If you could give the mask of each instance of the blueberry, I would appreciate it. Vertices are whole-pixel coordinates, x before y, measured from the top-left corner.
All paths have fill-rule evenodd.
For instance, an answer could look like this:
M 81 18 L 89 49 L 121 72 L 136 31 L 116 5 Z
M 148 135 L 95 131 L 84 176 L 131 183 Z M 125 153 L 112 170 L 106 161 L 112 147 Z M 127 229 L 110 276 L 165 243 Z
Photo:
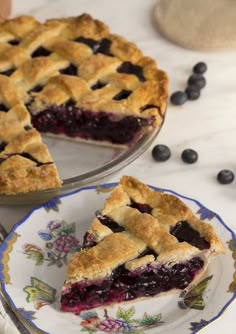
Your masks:
M 152 153 L 153 159 L 157 161 L 161 161 L 161 162 L 165 161 L 169 159 L 171 155 L 171 152 L 168 146 L 162 144 L 158 144 L 160 145 L 157 145 L 153 148 Z
M 188 81 L 188 85 L 194 85 L 198 87 L 200 89 L 204 88 L 206 84 L 206 80 L 205 77 L 200 74 L 193 74 L 189 77 Z
M 198 74 L 202 74 L 206 72 L 207 68 L 207 67 L 206 63 L 202 62 L 200 62 L 196 64 L 193 68 L 193 72 Z
M 190 164 L 195 163 L 198 159 L 198 154 L 195 150 L 191 149 L 185 149 L 182 153 L 181 157 L 184 162 Z
M 199 98 L 200 96 L 200 90 L 198 86 L 194 85 L 189 85 L 186 89 L 185 91 L 187 95 L 189 100 L 195 100 Z
M 232 171 L 230 170 L 225 169 L 223 170 L 222 170 L 218 173 L 217 178 L 218 182 L 222 184 L 228 184 L 232 183 L 234 179 L 234 175 Z
M 171 95 L 170 99 L 172 103 L 172 104 L 177 105 L 182 105 L 186 102 L 188 98 L 186 92 L 181 91 L 177 91 Z

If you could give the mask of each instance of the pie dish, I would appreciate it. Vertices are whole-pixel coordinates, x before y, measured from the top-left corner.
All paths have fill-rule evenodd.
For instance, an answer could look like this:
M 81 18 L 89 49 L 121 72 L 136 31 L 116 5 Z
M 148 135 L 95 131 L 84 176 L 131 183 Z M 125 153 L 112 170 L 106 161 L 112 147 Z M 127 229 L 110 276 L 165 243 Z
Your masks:
M 72 139 L 94 144 L 118 146 L 131 146 L 142 136 L 149 131 L 162 125 L 164 118 L 168 93 L 168 81 L 167 74 L 158 68 L 154 59 L 144 56 L 141 50 L 133 43 L 120 36 L 111 33 L 108 27 L 102 22 L 93 18 L 88 14 L 83 14 L 77 17 L 50 19 L 42 24 L 33 17 L 29 16 L 23 16 L 8 20 L 0 25 L 0 131 L 1 151 L 2 159 L 9 159 L 6 150 L 8 144 L 23 132 L 31 131 L 32 127 L 40 133 Z M 1 162 L 0 167 L 0 193 L 11 194 L 49 188 L 60 187 L 61 181 L 55 165 L 51 157 L 47 160 L 54 169 L 54 173 L 49 176 L 55 179 L 40 185 L 40 181 L 31 182 L 30 188 L 26 186 L 27 182 L 22 175 L 23 187 L 18 186 L 21 182 L 13 181 L 19 176 L 18 169 L 22 170 L 21 175 L 29 174 L 26 164 L 37 170 L 38 165 L 32 167 L 32 161 L 21 164 L 21 159 L 17 159 L 17 163 L 7 165 L 10 170 L 7 176 Z M 37 156 L 37 162 L 41 165 L 44 157 Z M 14 180 L 7 182 L 11 174 Z M 24 152 L 16 152 L 21 157 Z M 34 174 L 40 174 L 38 170 Z M 37 135 L 40 143 L 41 138 Z
M 107 199 L 102 210 L 96 214 L 91 226 L 85 234 L 83 248 L 71 257 L 68 264 L 66 279 L 62 289 L 61 300 L 61 310 L 78 314 L 82 311 L 105 305 L 155 296 L 163 293 L 178 292 L 196 283 L 206 270 L 210 259 L 217 254 L 225 254 L 225 248 L 211 225 L 202 221 L 194 215 L 190 208 L 176 196 L 156 191 L 131 176 L 123 176 L 118 185 Z

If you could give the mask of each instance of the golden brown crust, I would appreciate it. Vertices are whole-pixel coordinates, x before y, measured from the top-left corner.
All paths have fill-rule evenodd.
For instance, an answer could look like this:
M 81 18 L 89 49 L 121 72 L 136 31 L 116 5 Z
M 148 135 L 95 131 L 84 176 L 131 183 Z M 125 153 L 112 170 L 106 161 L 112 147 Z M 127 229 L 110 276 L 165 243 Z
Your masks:
M 87 279 L 91 280 L 96 279 L 100 279 L 110 275 L 113 269 L 122 264 L 133 258 L 137 257 L 145 248 L 145 243 L 126 232 L 122 232 L 120 233 L 116 233 L 108 236 L 96 246 L 88 250 L 76 253 L 73 256 L 68 266 L 68 273 L 71 279 L 75 278 L 79 280 Z
M 0 194 L 5 194 L 12 195 L 20 192 L 24 193 L 26 192 L 61 187 L 61 182 L 55 164 L 54 164 L 45 144 L 42 143 L 40 134 L 34 129 L 27 130 L 29 131 L 23 130 L 11 140 L 0 154 Z
M 165 263 L 172 265 L 177 262 L 182 262 L 187 261 L 197 256 L 203 259 L 205 264 L 204 270 L 211 256 L 216 254 L 225 253 L 225 248 L 211 225 L 201 220 L 195 216 L 189 207 L 176 196 L 159 191 L 154 190 L 145 184 L 130 176 L 122 176 L 120 183 L 112 192 L 105 202 L 104 208 L 101 211 L 101 217 L 106 216 L 119 225 L 124 228 L 124 232 L 118 233 L 113 233 L 109 227 L 105 226 L 99 221 L 99 217 L 95 218 L 88 232 L 98 244 L 89 249 L 75 254 L 69 263 L 67 274 L 67 282 L 78 280 L 94 280 L 103 278 L 110 275 L 112 270 L 116 267 L 125 263 L 126 269 L 133 270 L 151 263 L 155 265 L 159 265 Z M 175 236 L 170 233 L 170 227 L 175 225 L 178 221 L 186 221 L 209 242 L 210 248 L 201 250 L 187 242 L 179 242 Z M 151 214 L 141 212 L 137 209 L 130 206 L 132 201 L 141 204 L 147 204 L 153 208 Z M 157 256 L 156 261 L 153 255 L 136 258 L 146 248 L 151 249 Z
M 4 71 L 12 68 L 16 68 L 15 72 L 10 77 L 26 94 L 37 85 L 45 85 L 51 77 L 59 74 L 59 70 L 66 68 L 71 63 L 78 67 L 78 74 L 90 87 L 98 81 L 108 84 L 115 93 L 123 89 L 129 89 L 133 92 L 127 102 L 113 100 L 114 95 L 108 95 L 105 102 L 101 103 L 95 98 L 92 105 L 95 111 L 105 111 L 126 114 L 135 114 L 141 117 L 154 116 L 156 120 L 155 126 L 159 127 L 162 121 L 159 112 L 164 116 L 168 91 L 168 78 L 165 72 L 159 69 L 152 58 L 144 56 L 141 50 L 133 43 L 120 36 L 111 33 L 106 25 L 102 22 L 93 18 L 86 13 L 77 17 L 47 20 L 43 25 L 31 17 L 21 17 L 1 23 L 0 28 L 8 33 L 14 33 L 16 37 L 2 38 L 0 41 L 6 42 L 15 38 L 20 38 L 20 44 L 16 46 L 10 46 L 3 42 L 0 46 L 0 70 Z M 83 43 L 73 40 L 79 37 L 88 38 L 99 41 L 104 38 L 111 41 L 110 51 L 113 56 L 108 56 L 101 53 L 93 54 L 92 49 Z M 133 74 L 126 74 L 122 75 L 116 71 L 123 62 L 129 62 L 142 67 L 147 83 L 143 83 Z M 31 59 L 31 54 L 39 47 L 44 47 L 53 53 L 47 57 L 39 57 Z M 89 107 L 89 101 L 76 97 L 77 106 Z M 154 105 L 159 108 L 148 108 L 143 113 L 141 108 L 146 105 Z M 19 31 L 18 36 L 14 29 L 15 25 Z M 32 29 L 27 30 L 27 23 Z M 107 94 L 105 89 L 101 95 Z M 49 100 L 49 104 L 54 102 Z
M 0 194 L 14 195 L 20 193 L 25 193 L 33 191 L 44 190 L 46 189 L 57 188 L 61 186 L 61 180 L 59 179 L 57 170 L 55 164 L 53 163 L 47 165 L 43 165 L 39 167 L 33 166 L 26 166 L 18 161 L 14 164 L 11 160 L 11 166 L 4 171 L 0 170 Z
M 77 108 L 94 112 L 106 112 L 112 114 L 112 120 L 117 121 L 126 116 L 133 115 L 140 118 L 149 118 L 134 138 L 138 140 L 145 132 L 161 127 L 166 109 L 166 102 L 168 94 L 168 78 L 165 72 L 159 69 L 153 58 L 145 57 L 137 45 L 118 35 L 111 33 L 107 25 L 85 13 L 77 17 L 50 19 L 41 23 L 31 16 L 22 16 L 0 23 L 0 106 L 9 110 L 0 114 L 0 140 L 7 144 L 30 127 L 30 116 L 27 112 L 27 108 L 35 114 L 52 105 L 62 105 L 72 100 Z M 127 98 L 115 98 L 124 91 L 129 93 Z M 120 70 L 120 65 L 131 66 L 131 70 Z M 38 158 L 44 159 L 44 151 L 38 150 Z M 9 159 L 8 164 L 14 160 L 14 164 L 18 161 L 24 165 L 22 159 Z M 95 89 L 96 84 L 103 84 L 103 88 Z M 58 184 L 59 177 L 55 173 L 55 184 Z M 65 75 L 67 69 L 72 68 L 70 75 Z M 99 50 L 101 45 L 105 46 L 105 51 Z M 38 57 L 39 52 L 47 53 Z M 102 145 L 107 145 L 107 141 L 103 141 Z M 95 142 L 91 138 L 88 142 Z M 24 185 L 22 191 L 26 191 Z M 38 91 L 39 86 L 43 89 Z M 99 140 L 95 143 L 101 144 Z M 44 190 L 45 185 L 41 184 Z M 129 73 L 119 73 L 124 71 Z

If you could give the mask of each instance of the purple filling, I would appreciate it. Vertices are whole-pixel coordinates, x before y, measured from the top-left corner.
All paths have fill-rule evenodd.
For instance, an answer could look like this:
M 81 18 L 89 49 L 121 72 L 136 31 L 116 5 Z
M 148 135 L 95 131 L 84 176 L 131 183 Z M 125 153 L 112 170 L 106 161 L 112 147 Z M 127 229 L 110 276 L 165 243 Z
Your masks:
M 157 267 L 148 264 L 145 269 L 140 272 L 139 270 L 131 272 L 126 269 L 123 265 L 114 270 L 110 277 L 100 282 L 94 282 L 93 284 L 89 285 L 82 283 L 72 284 L 71 288 L 63 293 L 61 300 L 61 310 L 66 311 L 70 311 L 78 314 L 82 311 L 102 305 L 130 300 L 146 296 L 154 296 L 160 293 L 173 289 L 185 289 L 192 281 L 197 273 L 203 268 L 204 264 L 203 260 L 198 257 L 196 257 L 188 261 L 181 263 L 175 264 L 171 267 L 167 265 L 161 265 Z
M 47 49 L 41 46 L 39 47 L 33 52 L 31 56 L 32 58 L 39 57 L 46 57 L 50 55 L 51 53 L 52 52 Z
M 133 201 L 131 201 L 130 207 L 138 209 L 141 213 L 146 213 L 151 214 L 151 213 L 153 209 L 150 205 L 146 204 L 137 203 Z
M 147 255 L 153 255 L 155 259 L 156 258 L 157 258 L 158 255 L 152 250 L 148 247 L 142 252 L 141 252 L 137 258 L 139 258 L 143 257 Z
M 180 221 L 170 229 L 170 233 L 175 236 L 178 240 L 180 242 L 181 242 L 185 241 L 201 250 L 208 249 L 210 248 L 210 244 L 205 238 L 201 236 L 199 232 L 193 229 L 190 224 L 186 221 Z
M 71 64 L 67 67 L 68 68 L 62 69 L 61 68 L 60 73 L 63 74 L 76 76 L 77 74 L 77 67 L 75 65 Z
M 37 167 L 48 164 L 52 163 L 51 162 L 45 163 L 40 162 L 36 159 L 30 154 L 26 152 L 21 152 L 23 153 L 16 153 L 8 154 L 8 156 L 3 158 L 0 158 L 0 164 L 12 156 L 17 155 L 18 155 L 25 158 L 30 160 L 34 162 L 35 162 Z M 1 152 L 1 148 L 0 146 L 0 150 Z
M 98 80 L 91 88 L 93 90 L 100 89 L 106 86 L 107 84 L 108 83 L 104 83 Z
M 29 125 L 25 125 L 24 127 L 25 131 L 27 131 L 33 128 Z
M 3 104 L 1 102 L 0 107 L 0 112 L 8 112 L 9 109 Z
M 93 50 L 94 54 L 100 53 L 104 54 L 108 56 L 113 56 L 110 50 L 111 46 L 111 40 L 104 38 L 98 41 L 90 38 L 86 38 L 81 36 L 81 37 L 76 38 L 74 41 L 86 44 L 88 46 Z
M 74 40 L 76 42 L 82 43 L 90 47 L 93 51 L 94 52 L 98 49 L 99 45 L 99 41 L 97 41 L 91 38 L 86 38 L 82 36 L 79 37 Z
M 83 246 L 84 248 L 91 247 L 95 246 L 97 243 L 94 237 L 91 233 L 87 232 L 86 232 L 83 239 Z
M 0 74 L 4 75 L 9 76 L 16 70 L 14 69 L 10 69 L 8 70 L 0 73 Z
M 152 117 L 148 118 L 143 118 L 128 116 L 119 120 L 115 119 L 113 114 L 108 114 L 102 111 L 95 113 L 89 110 L 83 110 L 71 105 L 63 105 L 61 106 L 52 106 L 45 110 L 37 114 L 31 113 L 32 121 L 33 126 L 41 132 L 48 132 L 58 134 L 65 134 L 71 137 L 77 137 L 96 140 L 107 141 L 117 144 L 127 144 L 132 142 L 141 131 L 143 127 L 151 126 L 155 120 Z
M 43 86 L 39 85 L 37 85 L 33 87 L 29 92 L 29 93 L 36 92 L 34 93 L 39 92 L 43 89 Z
M 136 75 L 139 79 L 142 82 L 146 80 L 143 73 L 143 68 L 141 66 L 132 64 L 132 63 L 127 61 L 122 63 L 117 70 L 117 72 L 122 73 L 127 73 Z
M 127 99 L 132 92 L 133 91 L 127 90 L 123 90 L 121 91 L 116 95 L 112 98 L 115 100 L 118 100 Z
M 121 232 L 125 230 L 125 229 L 113 220 L 107 216 L 106 215 L 102 216 L 97 215 L 99 216 L 97 216 L 98 219 L 101 223 L 109 228 L 113 231 L 113 233 Z
M 14 46 L 18 45 L 20 42 L 19 40 L 15 39 L 8 41 L 8 43 Z
M 5 148 L 7 144 L 7 143 L 3 141 L 1 142 L 0 143 L 0 152 L 2 152 Z

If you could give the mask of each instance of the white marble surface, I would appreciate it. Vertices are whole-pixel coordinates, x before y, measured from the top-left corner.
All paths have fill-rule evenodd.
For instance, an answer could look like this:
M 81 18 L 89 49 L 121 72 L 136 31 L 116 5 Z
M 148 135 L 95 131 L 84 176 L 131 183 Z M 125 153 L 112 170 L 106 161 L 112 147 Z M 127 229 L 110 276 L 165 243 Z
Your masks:
M 18 1 L 14 0 L 12 16 L 23 14 L 31 14 L 42 20 L 52 17 L 75 15 L 87 12 L 106 22 L 110 27 L 112 32 L 120 34 L 135 42 L 148 55 L 156 59 L 160 67 L 168 72 L 170 79 L 170 92 L 185 88 L 187 79 L 191 72 L 192 66 L 199 61 L 205 61 L 209 67 L 206 74 L 207 84 L 199 100 L 186 103 L 182 108 L 169 105 L 166 119 L 163 129 L 153 145 L 139 158 L 112 178 L 111 181 L 117 181 L 122 174 L 132 175 L 147 183 L 166 188 L 172 189 L 187 196 L 200 200 L 204 205 L 217 212 L 232 229 L 236 232 L 236 212 L 235 208 L 236 194 L 236 181 L 229 185 L 220 185 L 216 180 L 217 172 L 227 167 L 236 173 L 236 64 L 236 50 L 207 53 L 184 49 L 174 45 L 161 37 L 152 21 L 152 13 L 156 0 L 122 0 L 118 1 L 100 0 L 95 1 L 75 0 L 42 0 L 32 1 L 28 0 Z M 221 318 L 204 330 L 206 334 L 221 333 L 234 334 L 236 330 L 236 304 L 233 304 Z M 4 224 L 8 230 L 30 210 L 31 206 L 14 207 L 10 206 L 0 206 L 0 222 Z M 172 151 L 171 159 L 164 163 L 154 162 L 151 156 L 152 147 L 160 142 L 169 145 Z M 184 148 L 192 148 L 197 150 L 199 154 L 199 161 L 192 165 L 187 165 L 182 162 L 180 156 Z

